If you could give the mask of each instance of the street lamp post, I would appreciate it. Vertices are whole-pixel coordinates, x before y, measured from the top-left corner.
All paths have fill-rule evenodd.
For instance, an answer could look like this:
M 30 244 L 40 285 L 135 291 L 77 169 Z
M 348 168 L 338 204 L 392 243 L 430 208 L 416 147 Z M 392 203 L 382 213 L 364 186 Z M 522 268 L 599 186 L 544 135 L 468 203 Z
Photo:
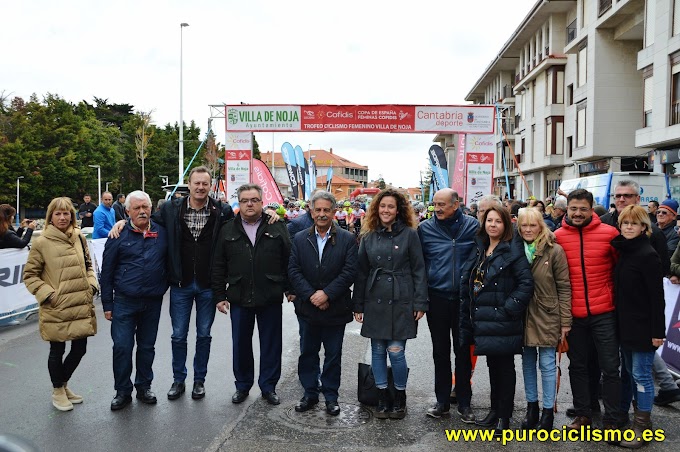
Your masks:
M 183 158 L 184 160 L 183 127 L 183 28 L 190 25 L 187 23 L 181 23 L 180 26 L 180 105 L 179 128 L 179 171 L 178 184 L 183 183 L 184 165 Z
M 17 179 L 17 200 L 16 215 L 15 219 L 16 223 L 16 228 L 18 229 L 19 228 L 20 208 L 20 179 L 24 179 L 24 176 L 18 176 Z
M 112 181 L 107 181 L 105 184 L 105 191 L 108 192 L 109 192 L 109 185 L 111 182 Z
M 98 178 L 98 205 L 102 204 L 101 203 L 101 193 L 102 195 L 101 188 L 101 169 L 100 165 L 87 165 L 92 168 L 97 168 Z

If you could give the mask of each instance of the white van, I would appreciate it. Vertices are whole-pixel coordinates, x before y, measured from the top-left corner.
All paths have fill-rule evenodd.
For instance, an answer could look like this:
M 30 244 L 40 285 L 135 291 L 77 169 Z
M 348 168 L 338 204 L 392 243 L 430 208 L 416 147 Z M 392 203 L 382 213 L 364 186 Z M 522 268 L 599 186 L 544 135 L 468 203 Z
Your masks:
M 670 192 L 666 175 L 662 173 L 638 172 L 613 172 L 604 174 L 584 177 L 562 181 L 560 185 L 560 190 L 567 194 L 576 189 L 581 188 L 588 190 L 593 194 L 595 203 L 608 208 L 610 204 L 614 202 L 613 196 L 615 187 L 618 181 L 625 180 L 635 180 L 640 186 L 640 206 L 646 206 L 651 201 L 656 201 L 660 203 L 670 197 Z

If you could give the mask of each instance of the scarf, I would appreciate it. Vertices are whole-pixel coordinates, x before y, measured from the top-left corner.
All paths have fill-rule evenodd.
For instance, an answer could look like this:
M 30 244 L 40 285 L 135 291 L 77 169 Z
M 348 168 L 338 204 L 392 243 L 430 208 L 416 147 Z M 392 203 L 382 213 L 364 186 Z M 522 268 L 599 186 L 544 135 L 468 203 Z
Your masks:
M 535 242 L 529 243 L 523 241 L 525 254 L 528 260 L 529 264 L 532 264 L 533 262 L 536 250 L 536 246 Z

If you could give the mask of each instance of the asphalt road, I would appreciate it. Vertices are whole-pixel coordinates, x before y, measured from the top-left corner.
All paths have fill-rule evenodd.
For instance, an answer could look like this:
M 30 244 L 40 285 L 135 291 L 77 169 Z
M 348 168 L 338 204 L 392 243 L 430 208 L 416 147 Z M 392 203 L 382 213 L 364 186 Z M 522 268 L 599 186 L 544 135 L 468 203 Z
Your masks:
M 51 406 L 51 387 L 46 365 L 49 346 L 39 338 L 36 320 L 29 320 L 18 326 L 0 328 L 0 435 L 8 433 L 26 438 L 42 451 L 260 451 L 264 450 L 299 451 L 316 451 L 323 449 L 370 451 L 393 450 L 408 451 L 457 449 L 461 450 L 498 449 L 502 447 L 498 442 L 448 442 L 446 429 L 476 430 L 462 423 L 456 415 L 438 420 L 428 418 L 424 413 L 433 402 L 433 369 L 429 331 L 424 320 L 420 324 L 419 338 L 407 342 L 407 357 L 410 369 L 407 418 L 401 421 L 378 420 L 356 401 L 357 362 L 368 359 L 368 340 L 360 336 L 358 324 L 352 323 L 347 326 L 343 355 L 343 380 L 340 400 L 342 414 L 336 418 L 327 416 L 320 403 L 318 409 L 302 414 L 294 412 L 293 407 L 302 394 L 297 378 L 298 328 L 292 305 L 284 305 L 283 370 L 278 389 L 282 404 L 270 407 L 261 397 L 258 389 L 254 387 L 244 404 L 234 405 L 230 401 L 234 388 L 231 360 L 230 320 L 218 312 L 213 329 L 212 352 L 206 384 L 206 399 L 193 401 L 188 392 L 177 401 L 167 401 L 166 394 L 172 381 L 170 336 L 171 332 L 166 294 L 156 349 L 154 390 L 160 400 L 154 407 L 134 402 L 123 411 L 111 412 L 108 406 L 114 395 L 111 356 L 110 324 L 104 319 L 98 304 L 99 333 L 88 341 L 88 352 L 69 384 L 86 399 L 71 412 L 60 413 Z M 654 428 L 665 429 L 666 441 L 646 446 L 647 451 L 678 450 L 680 404 L 653 410 Z M 478 416 L 484 416 L 490 405 L 487 367 L 480 357 L 473 379 L 473 407 Z M 552 450 L 611 450 L 606 443 L 528 442 L 510 442 L 504 450 L 529 450 L 546 447 Z M 558 429 L 569 421 L 563 411 L 572 403 L 566 362 L 562 362 L 563 374 L 555 425 Z M 512 427 L 517 428 L 526 411 L 519 356 L 516 361 L 517 387 Z M 188 365 L 190 382 L 194 343 L 190 340 Z

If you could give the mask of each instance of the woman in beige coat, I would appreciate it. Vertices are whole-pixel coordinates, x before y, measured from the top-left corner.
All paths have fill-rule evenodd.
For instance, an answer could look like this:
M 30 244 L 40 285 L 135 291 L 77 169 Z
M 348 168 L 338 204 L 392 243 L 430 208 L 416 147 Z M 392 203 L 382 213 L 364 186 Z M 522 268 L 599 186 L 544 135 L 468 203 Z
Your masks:
M 47 208 L 46 227 L 40 237 L 34 240 L 24 271 L 24 282 L 28 290 L 35 296 L 39 306 L 39 326 L 42 339 L 50 342 L 50 351 L 48 359 L 48 368 L 53 386 L 52 400 L 54 407 L 61 411 L 73 410 L 73 404 L 81 403 L 83 399 L 71 391 L 67 386 L 68 381 L 86 352 L 87 337 L 95 335 L 97 326 L 92 296 L 98 291 L 98 283 L 92 267 L 86 242 L 77 226 L 75 218 L 76 213 L 70 198 L 54 198 Z M 72 342 L 69 354 L 63 359 L 67 340 Z
M 525 389 L 527 400 L 527 414 L 521 428 L 552 430 L 554 418 L 553 409 L 556 394 L 557 372 L 555 355 L 558 344 L 571 329 L 571 289 L 568 266 L 565 253 L 562 247 L 554 242 L 554 238 L 544 221 L 541 212 L 534 208 L 520 209 L 517 224 L 519 233 L 522 237 L 526 256 L 530 264 L 534 283 L 534 293 L 526 313 L 524 345 L 522 360 Z M 541 372 L 543 395 L 543 410 L 539 422 L 539 416 L 536 363 L 538 359 Z

